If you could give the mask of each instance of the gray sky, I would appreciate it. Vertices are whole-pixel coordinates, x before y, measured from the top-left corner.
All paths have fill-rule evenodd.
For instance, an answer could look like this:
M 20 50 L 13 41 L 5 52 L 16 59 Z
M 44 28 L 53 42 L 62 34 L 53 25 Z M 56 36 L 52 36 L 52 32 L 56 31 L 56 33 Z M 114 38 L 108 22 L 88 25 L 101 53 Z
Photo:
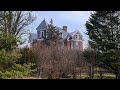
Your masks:
M 87 40 L 88 39 L 87 35 L 83 34 L 86 32 L 85 25 L 85 24 L 88 19 L 90 15 L 91 11 L 35 11 L 31 12 L 36 16 L 36 19 L 32 24 L 30 28 L 30 31 L 34 33 L 36 33 L 36 29 L 37 27 L 45 17 L 45 20 L 49 23 L 52 17 L 53 21 L 53 24 L 57 26 L 62 28 L 64 25 L 67 26 L 68 26 L 68 32 L 71 32 L 75 30 L 79 30 L 81 34 L 82 34 L 85 41 L 84 45 L 86 46 Z

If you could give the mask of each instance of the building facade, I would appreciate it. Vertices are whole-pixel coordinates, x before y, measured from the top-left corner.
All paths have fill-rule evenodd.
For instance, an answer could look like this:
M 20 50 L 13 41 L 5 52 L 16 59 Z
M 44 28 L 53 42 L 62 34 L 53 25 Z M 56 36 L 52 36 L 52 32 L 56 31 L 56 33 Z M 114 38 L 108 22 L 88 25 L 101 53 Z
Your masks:
M 74 32 L 68 33 L 68 31 L 67 26 L 63 26 L 63 28 L 57 27 L 59 31 L 61 39 L 61 41 L 63 44 L 62 45 L 67 47 L 69 49 L 81 49 L 79 50 L 83 51 L 83 37 L 81 33 L 77 30 L 73 31 Z M 35 33 L 31 33 L 29 39 L 30 39 L 30 43 L 33 43 L 35 41 L 40 41 L 44 40 L 44 37 L 47 37 L 46 33 L 47 27 L 48 29 L 48 24 L 45 20 L 45 18 L 36 29 L 37 31 L 36 35 Z

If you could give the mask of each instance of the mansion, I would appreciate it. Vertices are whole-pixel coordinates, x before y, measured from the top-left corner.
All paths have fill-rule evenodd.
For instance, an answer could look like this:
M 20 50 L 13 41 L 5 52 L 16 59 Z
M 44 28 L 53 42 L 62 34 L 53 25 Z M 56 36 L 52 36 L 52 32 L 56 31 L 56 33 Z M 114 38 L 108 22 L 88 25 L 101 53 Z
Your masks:
M 62 28 L 58 27 L 58 28 L 60 35 L 62 43 L 62 45 L 67 47 L 69 49 L 73 49 L 71 48 L 77 49 L 81 49 L 79 50 L 83 51 L 83 37 L 81 33 L 77 30 L 74 31 L 70 33 L 68 31 L 67 26 L 63 26 Z M 46 37 L 46 31 L 48 27 L 48 24 L 45 20 L 45 18 L 36 29 L 37 31 L 35 35 L 35 33 L 31 33 L 29 39 L 30 37 L 30 41 L 31 43 L 35 41 L 36 40 L 37 41 L 41 41 L 45 38 L 43 37 Z

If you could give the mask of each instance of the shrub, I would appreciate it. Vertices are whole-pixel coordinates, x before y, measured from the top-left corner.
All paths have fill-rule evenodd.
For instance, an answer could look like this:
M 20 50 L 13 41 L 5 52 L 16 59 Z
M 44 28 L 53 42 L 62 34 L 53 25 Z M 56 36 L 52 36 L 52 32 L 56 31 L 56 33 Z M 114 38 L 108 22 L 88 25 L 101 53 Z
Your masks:
M 26 76 L 30 76 L 29 75 L 31 71 L 30 67 L 31 67 L 32 64 L 27 64 L 29 65 L 26 64 L 22 65 L 18 64 L 14 64 L 14 66 L 10 67 L 12 68 L 0 70 L 0 79 L 11 79 L 22 78 Z
M 78 61 L 81 61 L 81 57 L 79 56 L 81 56 L 80 51 L 79 51 L 72 49 L 68 49 L 64 47 L 62 47 L 58 45 L 53 43 L 54 44 L 50 44 L 50 46 L 45 45 L 40 43 L 36 43 L 36 45 L 34 45 L 33 50 L 33 51 L 35 54 L 37 58 L 38 74 L 42 76 L 43 76 L 43 75 L 48 77 L 51 78 L 53 77 L 51 76 L 55 76 L 52 74 L 57 74 L 59 73 L 61 77 L 62 72 L 63 73 L 67 74 L 65 75 L 71 74 L 73 73 L 75 68 L 81 66 L 80 64 L 82 64 Z

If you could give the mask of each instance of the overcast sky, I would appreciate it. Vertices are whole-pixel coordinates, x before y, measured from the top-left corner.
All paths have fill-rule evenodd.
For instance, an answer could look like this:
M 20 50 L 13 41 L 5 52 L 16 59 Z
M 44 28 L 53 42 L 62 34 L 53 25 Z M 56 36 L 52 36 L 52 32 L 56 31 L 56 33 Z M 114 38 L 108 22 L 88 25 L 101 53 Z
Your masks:
M 67 26 L 68 26 L 68 32 L 71 32 L 75 30 L 79 30 L 81 34 L 82 34 L 85 41 L 85 46 L 87 42 L 87 37 L 84 33 L 86 32 L 85 25 L 85 24 L 88 19 L 90 15 L 91 11 L 35 11 L 31 12 L 36 16 L 36 19 L 31 26 L 30 31 L 34 33 L 36 33 L 36 29 L 37 27 L 45 17 L 45 20 L 49 23 L 52 17 L 53 21 L 53 24 L 57 26 L 62 28 L 64 25 Z

